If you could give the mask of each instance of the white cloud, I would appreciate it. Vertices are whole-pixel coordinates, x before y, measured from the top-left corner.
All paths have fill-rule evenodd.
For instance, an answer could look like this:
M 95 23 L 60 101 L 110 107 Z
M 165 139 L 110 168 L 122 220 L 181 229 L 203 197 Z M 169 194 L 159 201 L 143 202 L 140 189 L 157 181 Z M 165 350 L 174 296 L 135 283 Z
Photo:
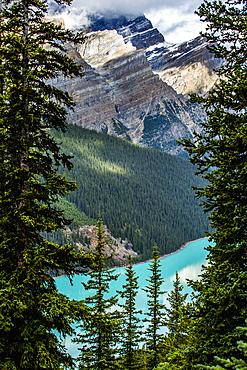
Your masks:
M 130 13 L 144 13 L 150 11 L 152 8 L 158 10 L 168 8 L 172 9 L 176 9 L 182 6 L 187 9 L 188 12 L 192 12 L 199 6 L 202 1 L 200 0 L 135 0 L 137 1 L 129 0 L 124 1 L 120 0 L 91 0 L 89 3 L 88 0 L 74 0 L 72 4 L 77 8 L 84 7 L 88 9 L 95 10 L 101 10 L 108 9 L 114 10 L 121 13 L 125 12 Z
M 65 22 L 65 27 L 69 29 L 79 28 L 85 26 L 89 26 L 89 24 L 86 11 L 84 10 L 86 9 L 80 9 L 80 11 L 78 11 L 78 9 L 74 7 L 72 8 L 71 8 L 69 12 L 67 10 L 63 11 L 60 15 L 60 17 L 64 18 Z
M 67 8 L 63 7 L 63 11 L 58 16 L 65 18 L 65 24 L 67 28 L 75 28 L 89 25 L 88 24 L 86 13 L 91 12 L 104 14 L 112 16 L 125 15 L 137 15 L 145 14 L 148 19 L 152 22 L 153 26 L 157 28 L 164 36 L 167 42 L 177 43 L 189 40 L 199 35 L 199 32 L 204 29 L 204 24 L 200 21 L 198 16 L 194 12 L 198 7 L 202 1 L 200 0 L 136 0 L 134 3 L 133 0 L 103 0 L 91 0 L 89 3 L 88 0 L 74 0 L 71 6 Z
M 178 43 L 189 40 L 198 36 L 200 32 L 204 30 L 204 24 L 200 20 L 198 16 L 192 12 L 187 12 L 187 7 L 182 6 L 176 9 L 168 8 L 158 11 L 156 9 L 152 9 L 148 12 L 145 13 L 146 17 L 152 22 L 153 26 L 157 28 L 164 35 L 166 42 Z

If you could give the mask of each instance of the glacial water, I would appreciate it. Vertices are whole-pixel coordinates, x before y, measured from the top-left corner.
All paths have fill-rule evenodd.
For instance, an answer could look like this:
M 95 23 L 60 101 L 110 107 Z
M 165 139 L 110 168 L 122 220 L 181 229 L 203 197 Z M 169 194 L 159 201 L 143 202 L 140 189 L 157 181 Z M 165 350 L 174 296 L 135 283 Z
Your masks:
M 186 279 L 191 279 L 196 280 L 201 271 L 202 265 L 206 265 L 207 261 L 206 260 L 207 252 L 205 249 L 209 244 L 208 239 L 202 239 L 190 243 L 183 249 L 178 252 L 161 259 L 161 270 L 164 281 L 161 289 L 167 292 L 160 296 L 161 302 L 166 303 L 167 294 L 172 290 L 175 277 L 175 272 L 178 271 L 181 283 L 184 285 L 184 293 L 190 293 L 191 289 L 186 285 Z M 87 281 L 87 277 L 83 275 L 81 276 L 75 276 L 73 279 L 73 285 L 72 287 L 67 277 L 62 277 L 56 278 L 56 283 L 59 290 L 61 292 L 71 299 L 81 300 L 85 298 L 89 293 L 85 291 L 81 282 L 83 281 Z M 141 289 L 147 285 L 146 279 L 150 274 L 148 262 L 134 265 L 134 269 L 138 278 L 139 289 L 136 301 L 136 305 L 137 309 L 146 312 L 147 308 L 146 300 L 147 301 L 146 293 Z M 115 295 L 116 290 L 121 290 L 122 285 L 125 283 L 125 267 L 115 269 L 115 273 L 119 274 L 119 277 L 117 281 L 111 282 L 110 287 L 109 296 Z M 76 344 L 72 344 L 70 338 L 66 338 L 65 344 L 72 356 L 77 356 L 78 352 Z

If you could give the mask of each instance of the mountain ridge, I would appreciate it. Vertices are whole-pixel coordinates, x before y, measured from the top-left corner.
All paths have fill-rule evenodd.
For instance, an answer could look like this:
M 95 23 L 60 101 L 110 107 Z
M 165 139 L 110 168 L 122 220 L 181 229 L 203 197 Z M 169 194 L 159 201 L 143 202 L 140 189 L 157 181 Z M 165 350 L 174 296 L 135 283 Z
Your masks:
M 77 78 L 70 80 L 59 78 L 54 81 L 55 85 L 71 94 L 76 103 L 74 111 L 68 111 L 68 122 L 127 139 L 142 146 L 152 147 L 173 154 L 188 158 L 187 154 L 175 141 L 187 137 L 193 138 L 193 131 L 202 132 L 200 123 L 207 119 L 204 111 L 198 105 L 189 103 L 188 94 L 192 92 L 198 92 L 205 95 L 214 84 L 217 78 L 211 67 L 216 67 L 220 63 L 207 51 L 205 40 L 199 37 L 189 42 L 180 44 L 167 44 L 158 30 L 154 29 L 150 21 L 143 16 L 132 19 L 123 16 L 111 19 L 99 15 L 91 17 L 86 40 L 84 44 L 74 46 L 68 44 L 67 51 L 68 55 L 84 66 L 85 75 L 81 80 Z M 142 49 L 145 43 L 146 49 Z
M 68 44 L 67 53 L 84 66 L 85 75 L 82 79 L 76 78 L 72 80 L 67 80 L 62 77 L 57 78 L 54 82 L 56 86 L 65 90 L 71 94 L 76 104 L 74 111 L 68 112 L 68 122 L 129 139 L 141 145 L 154 147 L 175 154 L 185 155 L 182 149 L 176 145 L 176 140 L 185 137 L 192 137 L 193 129 L 200 130 L 198 123 L 206 117 L 204 113 L 197 105 L 191 106 L 185 97 L 176 93 L 174 89 L 164 82 L 153 72 L 143 49 L 136 50 L 132 45 L 125 50 L 126 45 L 123 40 L 115 31 L 101 31 L 88 40 L 85 45 L 80 45 L 75 48 Z M 107 50 L 115 49 L 110 45 L 113 39 L 121 40 L 123 53 L 111 57 Z M 100 44 L 107 44 L 110 39 L 109 48 L 98 48 Z M 90 55 L 85 54 L 84 50 L 90 50 Z M 101 50 L 106 54 L 106 58 L 100 54 Z M 88 45 L 92 42 L 98 47 Z M 102 43 L 99 39 L 106 39 Z M 96 52 L 91 53 L 94 47 Z M 158 128 L 156 122 L 160 123 Z M 151 139 L 152 131 L 154 135 Z M 111 37 L 114 33 L 115 38 Z

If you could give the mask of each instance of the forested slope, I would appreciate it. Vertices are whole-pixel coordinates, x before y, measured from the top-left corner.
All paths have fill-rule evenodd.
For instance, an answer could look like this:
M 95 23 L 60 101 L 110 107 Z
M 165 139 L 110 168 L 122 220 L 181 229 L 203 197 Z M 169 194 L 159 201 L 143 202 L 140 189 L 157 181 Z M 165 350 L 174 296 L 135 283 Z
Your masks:
M 209 229 L 209 221 L 198 204 L 191 186 L 194 185 L 199 186 L 203 184 L 203 180 L 194 176 L 194 169 L 189 162 L 177 157 L 151 149 L 140 147 L 118 138 L 99 133 L 69 124 L 67 133 L 54 133 L 57 140 L 62 143 L 62 147 L 65 153 L 73 156 L 74 167 L 67 175 L 68 179 L 74 179 L 79 186 L 78 190 L 68 195 L 68 200 L 76 205 L 78 210 L 82 211 L 89 217 L 97 219 L 99 211 L 104 222 L 115 237 L 127 238 L 133 245 L 135 251 L 141 254 L 141 259 L 146 259 L 151 256 L 153 245 L 156 243 L 161 254 L 169 253 L 177 249 L 185 242 L 204 236 L 204 230 Z

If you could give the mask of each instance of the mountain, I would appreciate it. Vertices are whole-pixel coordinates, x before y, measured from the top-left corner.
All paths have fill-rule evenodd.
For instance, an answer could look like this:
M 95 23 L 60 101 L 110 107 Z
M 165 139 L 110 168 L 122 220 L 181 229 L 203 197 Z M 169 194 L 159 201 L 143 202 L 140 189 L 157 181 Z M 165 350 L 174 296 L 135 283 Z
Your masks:
M 68 236 L 75 246 L 84 245 L 93 233 L 90 227 L 84 228 L 85 224 L 92 225 L 100 213 L 103 220 L 113 237 L 113 246 L 118 241 L 125 249 L 136 252 L 141 260 L 150 259 L 155 243 L 162 255 L 176 250 L 189 240 L 193 240 L 204 236 L 204 230 L 210 230 L 209 221 L 199 205 L 191 186 L 203 186 L 204 182 L 201 178 L 194 175 L 195 168 L 187 160 L 155 150 L 138 146 L 119 138 L 77 126 L 69 125 L 68 130 L 65 134 L 54 132 L 54 136 L 58 142 L 62 142 L 62 150 L 67 154 L 74 156 L 73 160 L 74 168 L 65 175 L 70 180 L 75 180 L 78 185 L 78 190 L 73 192 L 66 197 L 66 201 L 60 202 L 60 208 L 65 210 L 69 218 L 74 218 Z
M 223 62 L 221 59 L 215 58 L 213 54 L 208 52 L 206 38 L 199 36 L 194 39 L 177 45 L 173 44 L 162 43 L 151 46 L 146 49 L 146 55 L 154 73 L 157 73 L 162 80 L 174 88 L 177 93 L 186 96 L 190 94 L 195 93 L 202 95 L 206 95 L 210 89 L 214 86 L 218 79 L 217 75 L 215 71 L 221 66 Z
M 75 110 L 68 113 L 68 122 L 87 128 L 117 136 L 127 139 L 137 144 L 157 149 L 186 158 L 188 157 L 184 150 L 176 144 L 176 140 L 187 137 L 193 138 L 193 131 L 201 132 L 200 122 L 206 119 L 205 112 L 196 104 L 191 104 L 187 95 L 192 92 L 206 94 L 216 81 L 216 76 L 212 69 L 218 67 L 220 63 L 207 51 L 205 39 L 199 37 L 189 42 L 178 45 L 166 43 L 163 36 L 151 23 L 145 16 L 131 17 L 121 16 L 111 18 L 97 14 L 87 14 L 88 24 L 83 29 L 87 37 L 85 43 L 80 45 L 67 45 L 67 51 L 68 55 L 84 66 L 85 75 L 82 79 L 74 78 L 69 80 L 61 77 L 54 81 L 55 85 L 69 92 L 73 97 L 76 103 Z
M 90 30 L 99 31 L 116 29 L 117 33 L 123 36 L 125 43 L 131 42 L 137 49 L 145 49 L 147 58 L 150 63 L 153 72 L 158 74 L 162 80 L 175 89 L 177 93 L 187 96 L 192 93 L 205 94 L 212 88 L 217 80 L 217 76 L 215 72 L 222 64 L 222 60 L 214 57 L 207 49 L 206 39 L 200 36 L 190 41 L 179 44 L 173 44 L 165 42 L 164 36 L 155 28 L 153 28 L 152 24 L 144 15 L 131 19 L 123 16 L 108 19 L 104 16 L 89 16 L 90 24 Z
M 93 31 L 116 30 L 119 35 L 123 36 L 124 42 L 126 43 L 130 42 L 137 49 L 146 49 L 154 45 L 165 42 L 164 36 L 159 32 L 157 28 L 153 28 L 152 23 L 143 15 L 136 17 L 128 17 L 123 15 L 119 17 L 112 17 L 94 14 L 89 14 L 88 17 L 90 25 L 87 31 Z
M 85 43 L 80 45 L 67 45 L 67 53 L 79 63 L 83 64 L 85 73 L 83 79 L 75 78 L 69 80 L 61 77 L 54 81 L 55 85 L 69 92 L 73 97 L 76 103 L 75 110 L 68 113 L 68 122 L 88 128 L 124 138 L 140 145 L 149 147 L 188 158 L 187 153 L 177 145 L 176 140 L 187 137 L 193 138 L 193 131 L 201 132 L 200 122 L 207 120 L 204 110 L 196 104 L 191 104 L 188 97 L 189 93 L 198 93 L 205 95 L 218 79 L 213 69 L 217 69 L 223 63 L 207 51 L 205 38 L 200 37 L 179 45 L 166 43 L 163 36 L 145 16 L 132 17 L 128 16 L 107 16 L 87 13 L 87 25 L 81 27 L 87 37 Z
M 115 30 L 97 32 L 89 35 L 85 44 L 77 46 L 75 50 L 70 44 L 67 49 L 68 54 L 84 65 L 85 75 L 82 79 L 76 78 L 68 80 L 61 77 L 54 81 L 57 87 L 64 89 L 72 95 L 76 103 L 74 111 L 69 111 L 68 122 L 125 138 L 141 145 L 151 147 L 174 154 L 185 155 L 181 147 L 177 147 L 176 140 L 185 137 L 191 137 L 194 130 L 200 131 L 199 122 L 205 119 L 204 112 L 196 105 L 191 105 L 186 97 L 177 94 L 175 90 L 154 74 L 148 61 L 144 50 L 138 50 L 129 43 L 125 44 L 122 37 Z
M 95 31 L 111 30 L 115 29 L 118 33 L 123 36 L 125 44 L 129 42 L 138 49 L 145 49 L 147 58 L 150 63 L 153 72 L 158 74 L 164 82 L 166 82 L 175 89 L 178 94 L 188 95 L 192 93 L 205 94 L 212 88 L 217 80 L 217 76 L 215 72 L 222 64 L 222 60 L 214 57 L 207 49 L 206 39 L 200 36 L 190 41 L 179 44 L 173 44 L 165 42 L 164 36 L 155 28 L 153 28 L 152 23 L 144 16 L 139 16 L 133 19 L 123 16 L 110 18 L 100 15 L 89 15 L 90 25 L 90 30 Z
M 179 45 L 166 43 L 162 34 L 143 16 L 132 18 L 123 16 L 110 18 L 100 15 L 87 14 L 90 26 L 83 29 L 87 36 L 85 44 L 74 46 L 68 45 L 68 54 L 84 65 L 85 75 L 82 79 L 64 80 L 59 78 L 55 84 L 68 91 L 74 98 L 76 105 L 74 112 L 69 112 L 68 121 L 81 126 L 125 138 L 142 146 L 150 147 L 186 158 L 187 154 L 182 148 L 177 146 L 176 140 L 186 137 L 193 137 L 193 131 L 201 132 L 200 122 L 206 119 L 205 113 L 198 105 L 189 103 L 188 93 L 194 93 L 206 94 L 215 83 L 217 77 L 213 69 L 219 67 L 222 62 L 209 53 L 206 47 L 206 41 L 201 37 Z

